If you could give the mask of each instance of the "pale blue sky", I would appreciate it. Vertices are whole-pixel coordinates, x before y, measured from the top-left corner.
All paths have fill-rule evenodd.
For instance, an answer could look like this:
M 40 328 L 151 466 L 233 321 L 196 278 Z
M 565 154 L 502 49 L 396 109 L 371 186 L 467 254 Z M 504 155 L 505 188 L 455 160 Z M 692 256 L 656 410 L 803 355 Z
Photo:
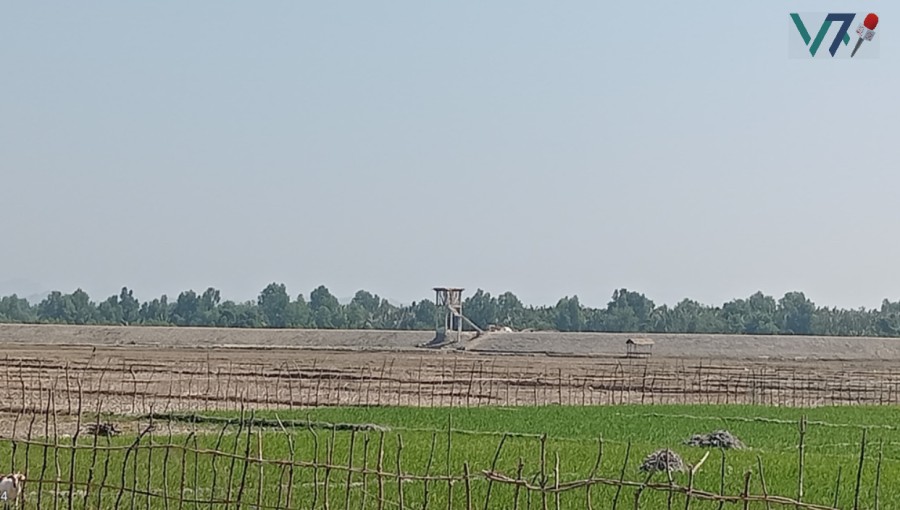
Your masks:
M 99 300 L 127 284 L 142 299 L 215 285 L 227 299 L 252 299 L 270 281 L 285 282 L 293 295 L 324 283 L 339 297 L 364 288 L 403 302 L 427 298 L 434 284 L 514 292 L 527 303 L 546 304 L 577 293 L 587 305 L 602 306 L 617 286 L 645 292 L 658 303 L 673 303 L 687 296 L 713 305 L 760 290 L 777 296 L 797 288 L 820 304 L 857 308 L 900 298 L 899 47 L 896 1 L 812 1 L 700 0 L 670 1 L 294 2 L 18 2 L 4 4 L 0 21 L 0 204 L 3 210 L 0 281 L 24 279 L 47 290 L 83 288 Z M 878 12 L 879 60 L 789 60 L 788 12 Z

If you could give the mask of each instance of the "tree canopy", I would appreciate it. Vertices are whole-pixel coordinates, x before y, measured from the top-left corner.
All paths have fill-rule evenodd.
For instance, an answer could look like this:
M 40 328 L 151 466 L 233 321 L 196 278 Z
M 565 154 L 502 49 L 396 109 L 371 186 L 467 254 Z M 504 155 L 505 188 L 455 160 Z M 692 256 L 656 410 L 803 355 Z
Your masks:
M 880 308 L 847 310 L 816 305 L 801 292 L 789 292 L 779 299 L 757 292 L 746 298 L 735 299 L 718 306 L 710 306 L 686 298 L 672 307 L 656 304 L 644 294 L 624 288 L 614 290 L 606 306 L 593 308 L 582 303 L 577 296 L 566 296 L 552 306 L 527 306 L 510 291 L 495 296 L 479 288 L 463 301 L 463 313 L 482 329 L 490 325 L 508 326 L 514 329 L 551 330 L 569 332 L 617 332 L 771 334 L 847 336 L 900 336 L 900 303 L 885 299 Z M 55 290 L 38 303 L 31 303 L 15 295 L 0 297 L 0 323 L 99 325 L 163 325 L 204 327 L 429 330 L 435 326 L 435 304 L 427 299 L 400 307 L 366 290 L 359 290 L 349 302 L 342 304 L 323 284 L 311 291 L 307 300 L 302 293 L 292 298 L 284 284 L 273 282 L 262 290 L 256 300 L 243 302 L 223 301 L 219 290 L 211 287 L 201 292 L 190 290 L 182 292 L 172 301 L 165 295 L 141 303 L 130 288 L 123 287 L 119 293 L 95 303 L 81 288 L 67 294 Z

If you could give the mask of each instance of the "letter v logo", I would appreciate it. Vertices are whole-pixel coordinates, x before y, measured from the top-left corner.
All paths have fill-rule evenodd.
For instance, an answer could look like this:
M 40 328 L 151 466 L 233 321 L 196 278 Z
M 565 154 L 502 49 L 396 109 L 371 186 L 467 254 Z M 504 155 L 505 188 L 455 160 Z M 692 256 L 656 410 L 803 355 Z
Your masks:
M 849 29 L 855 17 L 855 13 L 829 13 L 826 17 L 819 31 L 814 39 L 810 37 L 810 34 L 798 13 L 791 13 L 790 15 L 804 42 L 809 48 L 811 56 L 815 57 L 832 23 L 836 21 L 842 23 L 834 40 L 829 48 L 829 53 L 834 57 L 842 41 L 845 46 L 850 43 Z

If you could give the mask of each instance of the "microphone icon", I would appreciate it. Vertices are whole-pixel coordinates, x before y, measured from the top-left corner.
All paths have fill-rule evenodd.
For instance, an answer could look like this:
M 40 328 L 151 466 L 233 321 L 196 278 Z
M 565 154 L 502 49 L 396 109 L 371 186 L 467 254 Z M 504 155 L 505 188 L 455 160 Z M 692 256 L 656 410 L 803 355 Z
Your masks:
M 859 25 L 857 32 L 860 37 L 851 55 L 851 59 L 856 54 L 863 42 L 863 40 L 871 41 L 874 37 L 875 33 L 874 30 L 878 23 L 879 19 L 877 15 L 872 12 L 865 17 L 863 24 Z

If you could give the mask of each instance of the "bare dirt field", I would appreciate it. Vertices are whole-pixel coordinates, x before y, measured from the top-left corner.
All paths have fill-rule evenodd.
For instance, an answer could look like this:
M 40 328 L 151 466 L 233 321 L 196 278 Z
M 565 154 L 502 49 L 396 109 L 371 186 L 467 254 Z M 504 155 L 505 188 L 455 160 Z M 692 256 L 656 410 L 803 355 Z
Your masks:
M 97 326 L 0 325 L 0 345 L 180 348 L 213 348 L 298 349 L 414 351 L 435 338 L 432 331 L 322 330 L 300 330 Z M 676 334 L 648 334 L 639 336 L 654 339 L 653 357 L 689 359 L 776 360 L 894 360 L 900 363 L 900 338 L 727 335 Z M 625 351 L 624 342 L 635 334 L 596 333 L 523 332 L 505 333 L 495 332 L 467 342 L 465 351 L 500 354 L 538 354 L 609 357 L 621 357 Z
M 139 414 L 210 409 L 293 409 L 321 405 L 504 406 L 543 404 L 582 405 L 624 403 L 746 403 L 803 406 L 867 403 L 897 403 L 900 399 L 900 341 L 893 339 L 856 339 L 679 335 L 653 335 L 655 352 L 650 359 L 623 358 L 625 335 L 537 333 L 492 334 L 468 343 L 469 350 L 415 348 L 433 337 L 427 332 L 286 331 L 175 328 L 39 326 L 0 326 L 0 341 L 5 355 L 0 360 L 0 397 L 0 433 L 22 433 L 22 423 L 14 424 L 15 416 L 55 413 L 64 422 L 81 410 Z

